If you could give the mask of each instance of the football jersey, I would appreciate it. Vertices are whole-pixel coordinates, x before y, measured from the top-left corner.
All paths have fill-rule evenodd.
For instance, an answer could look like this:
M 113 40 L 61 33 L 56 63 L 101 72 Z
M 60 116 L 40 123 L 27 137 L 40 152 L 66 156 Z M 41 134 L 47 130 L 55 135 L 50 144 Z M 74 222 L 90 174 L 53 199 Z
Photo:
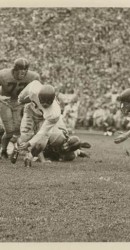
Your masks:
M 43 85 L 39 82 L 40 81 L 35 80 L 28 84 L 28 85 L 20 94 L 18 97 L 18 101 L 22 103 L 23 100 L 28 96 L 29 96 L 29 98 L 34 104 L 35 106 L 36 104 L 35 109 L 41 111 L 43 113 L 44 117 L 45 120 L 52 121 L 52 122 L 59 119 L 60 115 L 61 115 L 61 111 L 60 106 L 56 98 L 54 100 L 52 104 L 47 108 L 43 108 L 39 100 L 38 95 Z
M 19 94 L 28 84 L 34 80 L 39 80 L 40 78 L 39 74 L 33 71 L 28 70 L 27 73 L 23 79 L 18 80 L 14 78 L 12 71 L 12 69 L 2 69 L 4 70 L 0 70 L 0 79 L 1 91 L 1 95 L 8 96 L 13 98 L 17 98 Z
M 56 124 L 58 124 L 58 126 L 61 126 L 62 122 L 61 111 L 60 106 L 55 97 L 54 102 L 47 108 L 43 108 L 39 100 L 38 95 L 42 87 L 42 84 L 38 81 L 33 81 L 21 92 L 18 98 L 19 103 L 20 102 L 24 101 L 24 98 L 25 100 L 28 95 L 32 103 L 34 103 L 33 112 L 35 109 L 37 113 L 37 109 L 38 110 L 43 113 L 44 122 L 41 127 L 37 134 L 33 137 L 30 141 L 31 146 L 35 145 L 38 141 L 43 139 L 44 143 L 44 147 L 45 147 L 48 139 L 52 131 Z

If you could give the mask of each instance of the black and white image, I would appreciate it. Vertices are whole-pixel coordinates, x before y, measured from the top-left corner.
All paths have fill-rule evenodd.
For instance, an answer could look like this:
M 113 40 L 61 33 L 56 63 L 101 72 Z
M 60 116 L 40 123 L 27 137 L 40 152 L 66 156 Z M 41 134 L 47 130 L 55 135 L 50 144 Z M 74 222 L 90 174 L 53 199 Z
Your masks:
M 129 213 L 130 197 L 130 140 L 130 68 L 130 8 L 65 7 L 43 8 L 6 7 L 0 9 L 0 142 L 0 242 L 112 242 L 130 242 L 130 217 Z

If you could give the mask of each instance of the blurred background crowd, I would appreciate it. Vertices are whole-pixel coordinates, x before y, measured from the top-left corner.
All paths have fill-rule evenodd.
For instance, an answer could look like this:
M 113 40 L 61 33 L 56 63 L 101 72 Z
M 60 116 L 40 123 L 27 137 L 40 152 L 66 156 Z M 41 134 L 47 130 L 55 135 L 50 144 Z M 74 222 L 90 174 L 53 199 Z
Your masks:
M 90 129 L 91 128 L 104 131 L 104 133 L 110 132 L 112 133 L 116 130 L 129 129 L 129 119 L 124 117 L 121 113 L 119 104 L 116 99 L 121 92 L 130 85 L 130 8 L 0 8 L 0 42 L 1 46 L 0 55 L 0 69 L 11 67 L 15 59 L 22 56 L 30 60 L 30 69 L 38 72 L 41 76 L 42 82 L 51 84 L 55 86 L 57 91 L 63 94 L 61 100 L 65 119 L 70 110 L 75 113 L 72 127 Z M 72 95 L 76 96 L 70 102 Z M 71 114 L 67 116 L 71 119 Z

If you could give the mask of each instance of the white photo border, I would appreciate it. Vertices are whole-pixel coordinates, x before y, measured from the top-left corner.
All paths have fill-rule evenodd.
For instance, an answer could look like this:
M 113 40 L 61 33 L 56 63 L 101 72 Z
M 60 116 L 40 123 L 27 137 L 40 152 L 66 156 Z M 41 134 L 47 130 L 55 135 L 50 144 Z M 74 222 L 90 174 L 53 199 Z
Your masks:
M 117 8 L 115 7 L 128 8 L 130 7 L 130 0 L 108 0 L 110 1 L 102 0 L 50 0 L 0 0 L 0 8 L 16 8 L 14 7 L 23 8 L 34 7 L 38 8 L 43 7 L 48 7 L 52 8 L 59 7 L 87 7 L 89 8 L 94 7 L 98 8 L 109 7 Z M 70 242 L 64 243 L 26 243 L 22 242 L 24 243 L 0 243 L 0 250 L 62 250 L 94 250 L 121 250 L 125 249 L 126 250 L 130 249 L 130 244 L 128 243 L 101 243 L 103 242 L 95 243 L 83 243 L 85 242 L 69 243 Z

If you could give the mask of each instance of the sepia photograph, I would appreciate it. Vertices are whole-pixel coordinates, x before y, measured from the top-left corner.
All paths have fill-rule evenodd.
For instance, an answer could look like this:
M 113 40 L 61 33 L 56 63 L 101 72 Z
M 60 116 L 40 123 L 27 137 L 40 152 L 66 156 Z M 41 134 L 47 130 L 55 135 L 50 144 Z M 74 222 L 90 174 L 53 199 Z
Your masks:
M 130 243 L 130 129 L 130 6 L 101 6 L 93 5 L 87 6 L 54 4 L 52 0 L 52 5 L 25 6 L 21 5 L 0 5 L 0 144 L 0 243 Z

